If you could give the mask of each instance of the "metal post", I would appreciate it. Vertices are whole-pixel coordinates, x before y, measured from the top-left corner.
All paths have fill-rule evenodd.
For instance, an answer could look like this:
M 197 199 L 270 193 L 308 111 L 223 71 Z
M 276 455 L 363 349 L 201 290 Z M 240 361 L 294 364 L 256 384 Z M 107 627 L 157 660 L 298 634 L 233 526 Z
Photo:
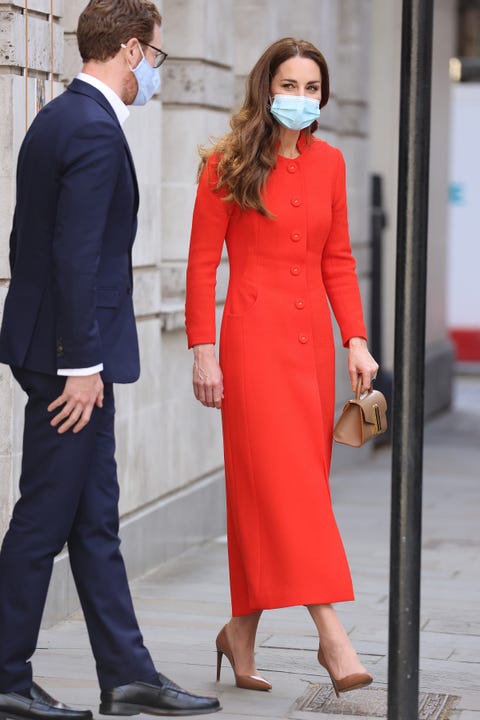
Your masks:
M 389 681 L 388 720 L 415 720 L 418 715 L 421 525 L 424 383 L 426 282 L 431 74 L 433 19 L 433 0 L 403 0 L 400 120 L 396 294 L 395 330 L 392 472 L 390 607 L 389 634 Z
M 392 371 L 383 368 L 382 313 L 383 283 L 383 272 L 382 268 L 383 260 L 383 230 L 386 225 L 386 216 L 383 206 L 382 177 L 374 173 L 371 177 L 371 284 L 370 307 L 370 322 L 369 343 L 372 354 L 380 366 L 375 382 L 375 388 L 383 392 L 387 400 L 389 421 L 387 431 L 376 438 L 374 442 L 376 446 L 387 444 L 391 442 L 391 420 L 390 422 L 392 391 Z
M 382 232 L 386 223 L 382 200 L 382 179 L 380 175 L 374 173 L 371 178 L 371 276 L 371 283 L 370 338 L 370 345 L 372 354 L 382 369 Z M 377 382 L 376 389 L 381 389 Z

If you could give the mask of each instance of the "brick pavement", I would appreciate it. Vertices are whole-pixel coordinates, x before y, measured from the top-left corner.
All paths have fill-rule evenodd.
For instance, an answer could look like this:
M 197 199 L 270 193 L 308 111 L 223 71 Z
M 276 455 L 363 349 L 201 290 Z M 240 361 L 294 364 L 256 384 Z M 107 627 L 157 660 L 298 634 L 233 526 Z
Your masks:
M 385 717 L 388 646 L 388 589 L 390 449 L 382 449 L 354 475 L 346 470 L 333 471 L 332 487 L 335 509 L 351 565 L 357 597 L 356 602 L 337 606 L 338 610 L 367 668 L 376 676 L 372 687 L 344 695 L 341 701 L 332 698 L 325 671 L 316 662 L 317 641 L 312 623 L 305 608 L 292 608 L 266 612 L 261 621 L 258 638 L 257 662 L 259 670 L 274 684 L 271 694 L 240 690 L 233 686 L 233 674 L 226 663 L 220 683 L 215 683 L 215 637 L 229 613 L 225 538 L 221 538 L 192 550 L 132 584 L 134 599 L 144 636 L 159 668 L 187 688 L 207 694 L 217 694 L 221 699 L 224 720 L 283 718 L 300 720 Z M 420 690 L 424 692 L 457 696 L 454 710 L 437 716 L 443 720 L 480 720 L 480 531 L 478 500 L 480 473 L 480 375 L 457 378 L 454 409 L 429 423 L 425 433 Z M 42 633 L 34 662 L 37 681 L 65 702 L 98 710 L 98 692 L 94 667 L 81 615 L 77 614 Z M 310 694 L 310 709 L 299 705 L 307 690 Z

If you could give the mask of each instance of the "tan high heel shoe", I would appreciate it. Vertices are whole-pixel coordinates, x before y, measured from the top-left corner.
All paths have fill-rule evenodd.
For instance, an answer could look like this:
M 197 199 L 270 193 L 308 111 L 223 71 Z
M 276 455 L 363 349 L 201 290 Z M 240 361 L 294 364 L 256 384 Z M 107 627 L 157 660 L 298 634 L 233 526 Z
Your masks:
M 318 661 L 327 671 L 330 677 L 337 698 L 339 698 L 339 693 L 361 688 L 365 687 L 372 683 L 373 678 L 368 672 L 351 674 L 341 679 L 336 679 L 333 675 L 324 657 L 323 650 L 319 646 L 318 655 Z
M 235 665 L 232 650 L 227 635 L 225 626 L 220 632 L 216 638 L 217 658 L 217 683 L 220 679 L 222 656 L 225 655 L 230 663 L 235 676 L 236 685 L 238 688 L 265 691 L 271 690 L 272 686 L 268 681 L 259 676 L 249 675 L 238 675 L 235 669 Z

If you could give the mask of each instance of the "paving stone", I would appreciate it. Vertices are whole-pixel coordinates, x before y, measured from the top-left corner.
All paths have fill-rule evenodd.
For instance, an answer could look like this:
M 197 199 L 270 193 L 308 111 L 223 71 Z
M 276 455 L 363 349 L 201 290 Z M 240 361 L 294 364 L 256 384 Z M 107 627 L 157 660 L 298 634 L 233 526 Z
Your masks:
M 475 711 L 480 712 L 480 687 L 476 684 L 476 689 L 470 688 L 458 694 L 461 694 L 461 697 L 458 706 L 461 710 Z

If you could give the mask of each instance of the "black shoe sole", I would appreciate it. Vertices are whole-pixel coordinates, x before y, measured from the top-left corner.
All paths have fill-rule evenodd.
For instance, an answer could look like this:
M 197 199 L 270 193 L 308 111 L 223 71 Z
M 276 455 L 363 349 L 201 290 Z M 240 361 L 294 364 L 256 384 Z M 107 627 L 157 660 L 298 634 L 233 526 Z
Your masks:
M 0 720 L 30 720 L 38 716 L 32 715 L 24 715 L 15 713 L 11 713 L 3 710 L 0 713 Z M 72 717 L 70 716 L 58 714 L 59 715 L 52 715 L 52 720 L 72 720 Z M 89 720 L 89 718 L 82 718 L 82 720 Z M 78 720 L 78 718 L 73 719 Z
M 216 713 L 221 710 L 221 707 L 198 709 L 167 709 L 155 708 L 151 706 L 146 706 L 121 702 L 106 702 L 99 705 L 99 713 L 103 715 L 131 716 L 143 713 L 146 714 L 161 716 L 185 716 Z M 25 720 L 25 718 L 14 719 L 17 720 Z

